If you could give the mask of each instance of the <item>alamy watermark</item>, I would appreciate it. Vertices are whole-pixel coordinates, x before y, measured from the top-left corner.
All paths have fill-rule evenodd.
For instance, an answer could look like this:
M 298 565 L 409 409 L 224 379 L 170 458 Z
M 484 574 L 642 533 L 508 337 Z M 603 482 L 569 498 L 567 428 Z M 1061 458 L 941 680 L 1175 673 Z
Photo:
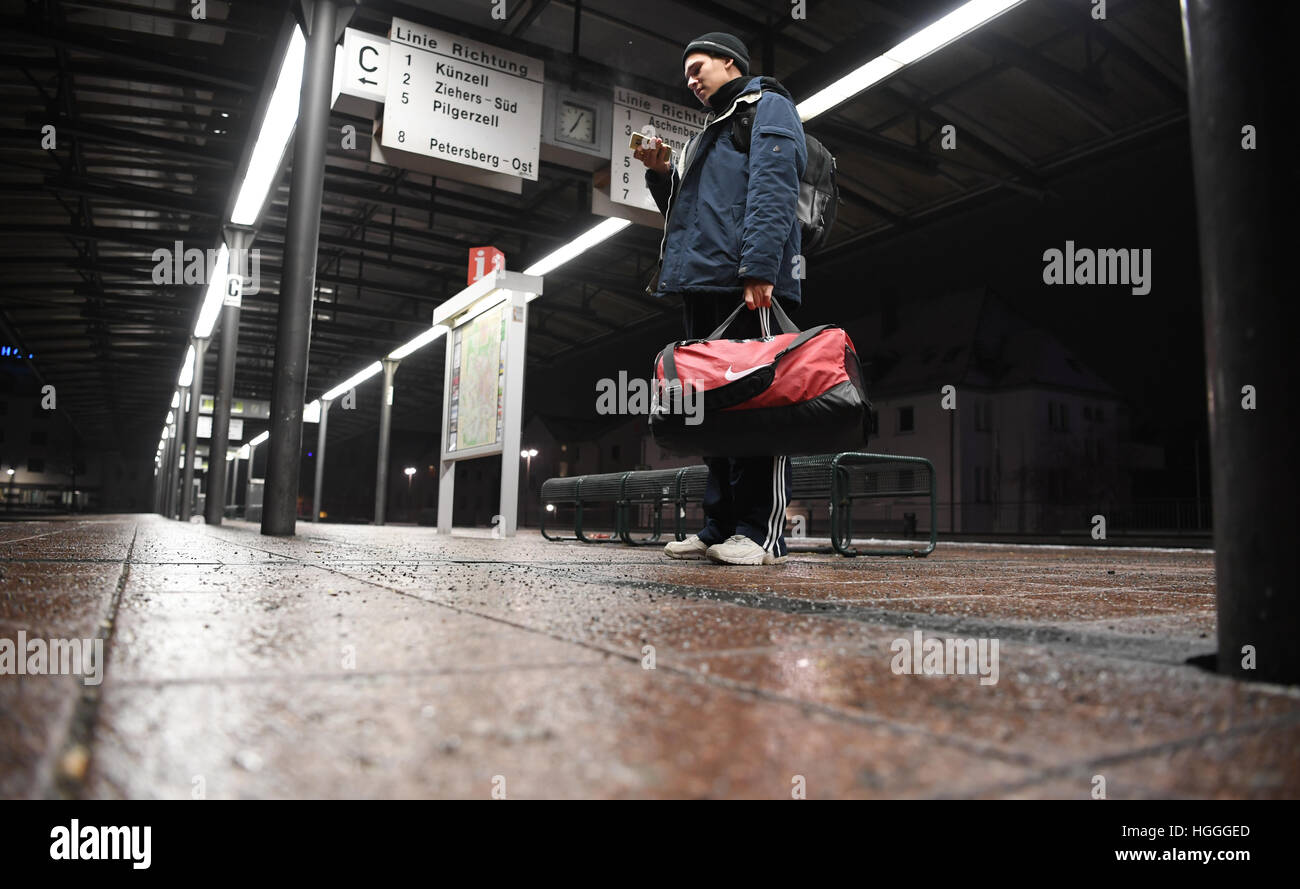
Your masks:
M 636 378 L 629 379 L 627 371 L 619 371 L 617 381 L 611 378 L 602 378 L 596 382 L 596 412 L 601 415 L 644 415 L 664 413 L 685 415 L 685 425 L 699 425 L 703 420 L 702 389 L 696 381 L 683 381 L 679 396 L 677 387 L 672 387 L 666 395 L 659 390 L 667 388 L 661 381 Z
M 71 819 L 69 826 L 56 826 L 50 830 L 50 858 L 54 860 L 130 860 L 134 869 L 149 869 L 151 862 L 151 826 L 107 826 L 81 825 L 77 819 Z
M 1066 240 L 1064 251 L 1051 247 L 1043 253 L 1043 280 L 1045 284 L 1086 285 L 1129 285 L 1133 295 L 1147 295 L 1151 289 L 1152 249 L 1106 249 L 1076 248 L 1073 240 Z
M 103 677 L 103 642 L 102 638 L 86 639 L 57 639 L 27 638 L 26 630 L 18 630 L 17 641 L 0 637 L 0 675 L 81 675 L 86 686 L 99 686 Z
M 995 638 L 963 639 L 923 638 L 922 630 L 915 630 L 912 639 L 901 637 L 892 641 L 890 651 L 895 653 L 890 666 L 895 675 L 980 675 L 980 685 L 996 685 L 999 678 L 999 640 Z
M 185 248 L 183 242 L 178 240 L 171 248 L 156 248 L 151 255 L 154 265 L 152 272 L 152 282 L 156 285 L 206 285 L 215 279 L 228 277 L 226 270 L 218 270 L 220 250 L 213 248 L 203 250 L 195 247 Z M 260 290 L 260 249 L 241 248 L 229 250 L 229 276 L 241 278 L 240 295 L 256 295 Z

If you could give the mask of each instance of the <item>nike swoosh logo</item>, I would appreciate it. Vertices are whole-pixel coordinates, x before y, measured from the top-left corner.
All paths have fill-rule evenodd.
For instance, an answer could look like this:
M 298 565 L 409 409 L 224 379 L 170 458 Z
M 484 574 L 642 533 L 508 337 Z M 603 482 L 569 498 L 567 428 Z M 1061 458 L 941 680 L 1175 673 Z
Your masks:
M 733 381 L 741 378 L 765 366 L 766 365 L 759 365 L 734 374 L 730 365 L 724 375 L 728 381 Z

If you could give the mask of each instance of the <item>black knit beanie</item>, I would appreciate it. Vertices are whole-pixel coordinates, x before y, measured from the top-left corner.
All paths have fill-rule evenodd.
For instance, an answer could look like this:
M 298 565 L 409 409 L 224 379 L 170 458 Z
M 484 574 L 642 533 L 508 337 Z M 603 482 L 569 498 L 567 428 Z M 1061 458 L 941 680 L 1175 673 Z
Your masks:
M 683 53 L 682 62 L 693 52 L 702 52 L 711 56 L 733 58 L 741 74 L 748 74 L 750 61 L 749 54 L 742 40 L 735 36 L 724 32 L 710 32 L 694 39 L 686 47 Z

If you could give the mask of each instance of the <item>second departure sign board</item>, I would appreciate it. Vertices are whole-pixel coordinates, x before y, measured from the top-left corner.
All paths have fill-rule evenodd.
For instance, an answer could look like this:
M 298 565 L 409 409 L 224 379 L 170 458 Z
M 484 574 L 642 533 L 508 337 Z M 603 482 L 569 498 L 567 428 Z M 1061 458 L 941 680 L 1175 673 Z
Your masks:
M 541 61 L 394 17 L 390 34 L 389 71 L 381 140 L 381 145 L 532 180 L 538 177 L 544 70 Z
M 695 109 L 616 86 L 613 98 L 614 122 L 611 149 L 613 180 L 610 186 L 610 198 L 614 202 L 658 212 L 657 207 L 644 183 L 644 166 L 633 158 L 628 140 L 633 132 L 643 132 L 646 125 L 653 126 L 655 135 L 673 148 L 673 162 L 679 157 L 689 139 L 704 128 L 707 117 L 705 109 Z

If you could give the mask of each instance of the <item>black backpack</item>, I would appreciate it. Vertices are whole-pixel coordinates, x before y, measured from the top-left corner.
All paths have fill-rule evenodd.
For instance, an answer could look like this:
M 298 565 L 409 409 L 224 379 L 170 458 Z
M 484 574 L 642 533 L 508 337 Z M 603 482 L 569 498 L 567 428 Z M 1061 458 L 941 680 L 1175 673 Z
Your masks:
M 806 254 L 810 254 L 824 244 L 834 223 L 839 197 L 836 179 L 836 162 L 834 157 L 815 137 L 805 134 L 807 161 L 804 173 L 801 178 L 797 215 L 801 225 L 801 250 Z M 731 138 L 734 146 L 741 152 L 749 153 L 752 124 L 756 113 L 756 102 L 734 112 L 731 127 Z

